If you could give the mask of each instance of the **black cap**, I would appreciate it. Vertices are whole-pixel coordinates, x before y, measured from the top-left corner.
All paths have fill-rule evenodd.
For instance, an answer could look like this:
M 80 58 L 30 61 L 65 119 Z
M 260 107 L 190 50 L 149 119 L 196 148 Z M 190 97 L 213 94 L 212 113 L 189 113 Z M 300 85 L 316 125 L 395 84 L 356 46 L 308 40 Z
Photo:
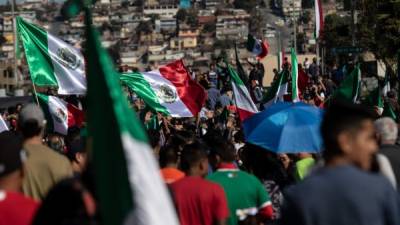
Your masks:
M 5 131 L 0 134 L 0 177 L 2 177 L 21 168 L 22 164 L 26 157 L 25 153 L 22 149 L 22 139 L 11 131 Z

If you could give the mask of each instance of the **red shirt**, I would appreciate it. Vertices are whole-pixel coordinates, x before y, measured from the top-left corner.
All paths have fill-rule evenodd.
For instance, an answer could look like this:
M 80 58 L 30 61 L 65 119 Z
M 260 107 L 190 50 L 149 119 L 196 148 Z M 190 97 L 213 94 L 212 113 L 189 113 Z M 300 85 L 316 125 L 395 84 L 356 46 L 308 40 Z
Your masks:
M 216 221 L 225 219 L 229 216 L 229 212 L 225 193 L 222 187 L 215 183 L 206 180 L 200 177 L 192 176 L 188 176 L 170 185 L 173 192 L 175 202 L 181 225 L 214 225 Z
M 37 202 L 19 193 L 14 192 L 10 192 L 0 191 L 0 225 L 30 225 L 37 209 L 39 205 Z

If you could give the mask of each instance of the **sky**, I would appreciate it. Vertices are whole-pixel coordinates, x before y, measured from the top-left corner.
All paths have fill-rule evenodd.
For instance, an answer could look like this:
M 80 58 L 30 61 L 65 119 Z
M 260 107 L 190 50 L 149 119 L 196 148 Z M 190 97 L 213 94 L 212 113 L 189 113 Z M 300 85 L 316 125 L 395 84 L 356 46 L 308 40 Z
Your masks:
M 8 0 L 0 0 L 0 5 L 2 5 L 6 4 L 7 1 L 10 1 Z M 48 1 L 62 2 L 64 1 L 62 0 L 50 0 Z M 18 4 L 19 3 L 24 2 L 24 0 L 16 0 Z

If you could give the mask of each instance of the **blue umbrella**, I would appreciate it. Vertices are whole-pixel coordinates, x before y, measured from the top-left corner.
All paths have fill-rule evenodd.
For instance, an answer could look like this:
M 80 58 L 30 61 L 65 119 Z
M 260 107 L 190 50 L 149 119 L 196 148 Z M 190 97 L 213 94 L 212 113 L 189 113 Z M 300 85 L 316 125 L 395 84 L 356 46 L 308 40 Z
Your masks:
M 320 127 L 323 115 L 323 110 L 313 106 L 303 103 L 289 103 L 279 102 L 269 107 L 265 110 L 256 114 L 244 121 L 243 125 L 246 141 L 253 144 L 277 153 L 291 153 L 308 152 L 313 153 L 320 152 L 322 147 L 322 142 L 320 134 Z

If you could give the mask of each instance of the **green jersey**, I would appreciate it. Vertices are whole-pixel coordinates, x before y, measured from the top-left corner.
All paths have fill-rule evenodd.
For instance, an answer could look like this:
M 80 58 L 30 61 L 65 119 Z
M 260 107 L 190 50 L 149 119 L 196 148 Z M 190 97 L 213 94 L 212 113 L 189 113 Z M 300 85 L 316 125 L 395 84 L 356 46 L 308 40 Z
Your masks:
M 224 188 L 226 195 L 230 212 L 230 216 L 227 222 L 228 225 L 238 225 L 238 220 L 242 220 L 246 218 L 246 215 L 256 215 L 259 210 L 265 207 L 271 207 L 271 203 L 270 198 L 266 190 L 260 181 L 256 177 L 245 172 L 237 169 L 220 169 L 206 178 L 210 180 L 219 184 Z

